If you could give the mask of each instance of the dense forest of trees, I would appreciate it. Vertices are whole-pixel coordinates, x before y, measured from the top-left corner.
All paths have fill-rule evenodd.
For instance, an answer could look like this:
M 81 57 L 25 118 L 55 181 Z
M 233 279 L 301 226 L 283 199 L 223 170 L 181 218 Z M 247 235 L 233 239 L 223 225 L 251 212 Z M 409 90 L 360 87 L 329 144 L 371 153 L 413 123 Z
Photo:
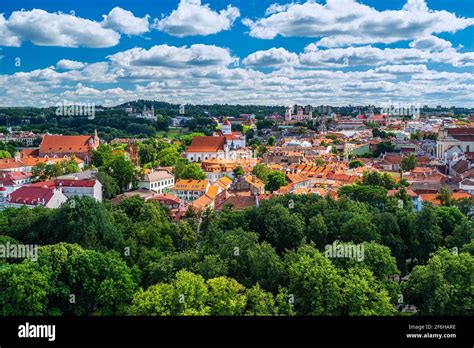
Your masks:
M 398 315 L 396 304 L 415 304 L 420 314 L 435 315 L 466 315 L 473 306 L 474 243 L 474 223 L 467 217 L 466 202 L 435 207 L 426 205 L 421 212 L 413 212 L 409 204 L 399 204 L 403 197 L 379 199 L 372 202 L 363 194 L 348 198 L 343 194 L 339 200 L 311 195 L 285 195 L 263 200 L 258 207 L 237 211 L 228 205 L 219 215 L 207 209 L 197 216 L 190 209 L 185 219 L 176 224 L 171 222 L 168 209 L 155 202 L 146 202 L 138 197 L 129 198 L 116 205 L 96 202 L 88 198 L 71 198 L 58 209 L 29 208 L 9 209 L 0 212 L 0 243 L 40 244 L 38 260 L 0 259 L 0 315 L 311 315 Z M 339 246 L 361 244 L 364 248 L 364 259 L 326 257 L 325 246 L 334 243 Z M 359 185 L 379 192 L 382 186 Z

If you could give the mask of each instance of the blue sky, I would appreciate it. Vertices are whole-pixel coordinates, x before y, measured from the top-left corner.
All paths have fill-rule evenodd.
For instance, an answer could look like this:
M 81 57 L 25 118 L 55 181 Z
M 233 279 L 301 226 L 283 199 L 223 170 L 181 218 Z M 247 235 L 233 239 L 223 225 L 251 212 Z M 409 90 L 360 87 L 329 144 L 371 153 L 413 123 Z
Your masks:
M 64 100 L 112 105 L 140 98 L 160 100 L 177 103 L 229 103 L 286 104 L 301 103 L 341 105 L 346 104 L 379 104 L 388 102 L 474 106 L 474 42 L 474 7 L 471 0 L 345 0 L 295 1 L 255 0 L 143 0 L 139 1 L 75 0 L 18 0 L 0 4 L 0 99 L 0 105 L 35 106 L 53 105 Z

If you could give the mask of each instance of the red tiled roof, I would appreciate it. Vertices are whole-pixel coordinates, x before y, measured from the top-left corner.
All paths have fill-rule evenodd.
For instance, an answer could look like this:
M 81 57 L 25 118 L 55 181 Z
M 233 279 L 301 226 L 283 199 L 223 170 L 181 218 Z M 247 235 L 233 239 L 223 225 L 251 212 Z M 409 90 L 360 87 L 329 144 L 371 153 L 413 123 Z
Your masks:
M 311 179 L 306 176 L 298 173 L 296 174 L 289 174 L 291 173 L 287 174 L 286 175 L 290 182 L 294 184 L 307 181 Z
M 54 180 L 48 180 L 46 181 L 42 181 L 34 183 L 29 184 L 28 186 L 33 187 L 39 187 L 50 188 L 54 188 L 56 185 Z
M 232 196 L 228 198 L 218 206 L 217 205 L 216 210 L 222 210 L 224 206 L 228 204 L 232 206 L 234 210 L 235 209 L 238 210 L 243 209 L 247 207 L 255 207 L 256 205 L 256 197 L 254 196 Z
M 160 202 L 160 203 L 171 202 L 174 204 L 181 204 L 181 198 L 180 200 L 177 196 L 170 194 L 162 194 L 160 195 L 155 195 L 149 200 L 154 200 Z
M 206 195 L 203 195 L 197 199 L 191 204 L 193 204 L 193 208 L 199 210 L 211 205 L 213 201 L 213 199 L 212 199 Z
M 224 137 L 225 137 L 227 141 L 240 140 L 243 135 L 242 133 L 238 132 L 233 132 L 232 134 L 224 135 L 220 135 Z
M 414 198 L 418 197 L 418 194 L 414 192 L 414 191 L 410 189 L 405 189 L 406 193 L 409 197 Z M 393 196 L 399 192 L 401 191 L 397 189 L 387 190 L 387 195 L 388 197 L 392 197 Z
M 22 186 L 12 193 L 9 197 L 8 201 L 12 203 L 25 204 L 32 205 L 36 205 L 44 199 L 44 204 L 47 204 L 54 194 L 54 189 L 41 187 L 29 186 Z
M 327 179 L 331 180 L 347 182 L 353 182 L 357 180 L 359 178 L 356 176 L 352 176 L 347 174 L 341 173 L 328 173 L 326 177 Z
M 187 150 L 187 152 L 216 152 L 220 150 L 224 150 L 225 138 L 223 137 L 203 136 L 193 137 L 191 144 Z
M 34 187 L 46 187 L 50 188 L 59 187 L 92 187 L 96 184 L 96 180 L 94 179 L 74 180 L 76 179 L 57 179 L 55 180 L 50 180 L 33 183 L 32 183 L 27 186 Z
M 62 152 L 66 153 L 71 152 L 89 152 L 89 139 L 93 138 L 90 136 L 65 136 L 49 135 L 45 135 L 41 143 L 40 148 L 40 152 L 44 153 L 47 152 L 54 152 L 58 153 Z
M 19 168 L 25 166 L 22 162 L 18 161 L 14 160 L 16 159 L 6 158 L 8 159 L 0 159 L 0 170 L 3 169 L 8 169 Z
M 25 148 L 21 150 L 21 156 L 23 157 L 27 157 L 31 156 L 35 157 L 39 156 L 39 148 Z
M 54 182 L 56 186 L 71 187 L 94 187 L 96 183 L 96 180 L 92 179 L 86 180 L 63 179 L 58 179 Z
M 384 117 L 385 116 L 380 114 L 376 114 L 374 115 L 369 117 L 368 119 L 371 120 L 382 120 Z
M 429 193 L 425 194 L 420 194 L 421 200 L 429 202 L 435 205 L 440 205 L 441 203 L 437 197 L 440 195 L 437 193 Z M 461 191 L 457 192 L 453 192 L 451 199 L 456 200 L 464 199 L 465 198 L 469 198 L 473 197 L 473 196 L 464 191 Z

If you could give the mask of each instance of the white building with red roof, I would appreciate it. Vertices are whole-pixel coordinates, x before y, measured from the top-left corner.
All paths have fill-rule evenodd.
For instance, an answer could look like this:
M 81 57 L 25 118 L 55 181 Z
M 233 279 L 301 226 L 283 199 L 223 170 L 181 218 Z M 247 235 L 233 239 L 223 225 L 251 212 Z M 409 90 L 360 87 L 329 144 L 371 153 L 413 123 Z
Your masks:
M 188 148 L 185 153 L 185 157 L 191 162 L 199 162 L 208 160 L 213 159 L 217 160 L 217 159 L 221 160 L 226 159 L 228 152 L 228 148 L 226 145 L 226 140 L 224 137 L 202 136 L 197 136 L 192 139 L 192 143 Z
M 7 194 L 5 188 L 0 188 L 0 203 L 3 208 L 11 207 L 16 208 L 24 206 L 31 208 L 38 206 L 43 206 L 49 208 L 57 208 L 68 199 L 59 189 L 53 188 L 46 186 L 22 186 L 11 194 Z
M 103 201 L 102 189 L 102 184 L 96 179 L 80 179 L 76 177 L 70 178 L 64 178 L 34 183 L 29 185 L 31 187 L 43 187 L 54 188 L 58 189 L 68 198 L 72 196 L 76 196 L 80 197 L 87 196 L 94 199 L 99 202 Z
M 31 173 L 27 173 L 15 171 L 13 172 L 0 172 L 0 187 L 4 188 L 8 195 L 13 192 L 19 188 L 30 183 L 31 181 Z

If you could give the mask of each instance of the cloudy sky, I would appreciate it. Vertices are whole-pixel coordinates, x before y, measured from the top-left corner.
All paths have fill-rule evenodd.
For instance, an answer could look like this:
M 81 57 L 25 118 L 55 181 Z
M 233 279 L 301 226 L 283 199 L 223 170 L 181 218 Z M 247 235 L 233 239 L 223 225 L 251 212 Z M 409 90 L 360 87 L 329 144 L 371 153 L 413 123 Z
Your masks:
M 317 1 L 237 0 L 158 0 L 124 1 L 92 0 L 15 0 L 0 4 L 0 106 L 50 106 L 62 101 L 113 105 L 136 99 L 151 99 L 176 103 L 210 103 L 287 105 L 298 103 L 342 105 L 400 103 L 405 104 L 474 106 L 474 7 L 471 0 L 321 0 Z

